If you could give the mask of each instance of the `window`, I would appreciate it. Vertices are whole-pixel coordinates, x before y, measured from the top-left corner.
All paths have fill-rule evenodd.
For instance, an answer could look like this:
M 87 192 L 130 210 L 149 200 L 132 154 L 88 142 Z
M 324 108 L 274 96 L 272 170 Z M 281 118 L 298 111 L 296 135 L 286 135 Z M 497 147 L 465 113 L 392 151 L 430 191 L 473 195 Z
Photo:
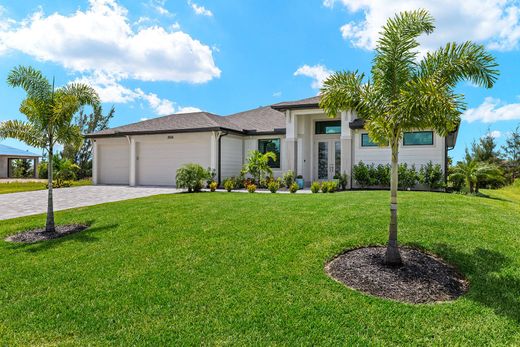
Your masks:
M 405 146 L 418 145 L 433 145 L 433 132 L 431 131 L 420 131 L 418 132 L 405 132 L 403 138 L 403 145 Z
M 276 139 L 262 139 L 258 140 L 258 151 L 264 154 L 268 152 L 272 152 L 276 154 L 276 162 L 271 159 L 269 161 L 269 166 L 272 168 L 280 168 L 280 139 L 278 138 Z
M 315 134 L 340 134 L 341 132 L 341 121 L 319 121 L 315 123 Z
M 361 146 L 364 147 L 372 147 L 377 146 L 377 144 L 370 140 L 368 133 L 364 133 L 362 134 L 361 135 Z

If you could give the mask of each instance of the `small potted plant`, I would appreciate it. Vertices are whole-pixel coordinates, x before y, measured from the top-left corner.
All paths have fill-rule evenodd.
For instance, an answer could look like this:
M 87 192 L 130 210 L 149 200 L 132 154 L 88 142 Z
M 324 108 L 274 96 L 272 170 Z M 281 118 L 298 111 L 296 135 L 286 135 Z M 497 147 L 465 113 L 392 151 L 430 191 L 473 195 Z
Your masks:
M 303 189 L 304 187 L 304 180 L 302 175 L 298 175 L 295 180 L 298 185 L 299 189 Z

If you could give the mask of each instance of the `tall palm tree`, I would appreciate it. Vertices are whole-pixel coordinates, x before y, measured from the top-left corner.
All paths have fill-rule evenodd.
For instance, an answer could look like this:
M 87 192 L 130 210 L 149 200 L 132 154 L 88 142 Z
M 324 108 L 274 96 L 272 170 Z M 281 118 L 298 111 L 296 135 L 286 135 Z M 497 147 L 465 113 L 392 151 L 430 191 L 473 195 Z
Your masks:
M 478 193 L 480 183 L 485 180 L 493 180 L 501 182 L 505 180 L 501 169 L 495 164 L 488 163 L 479 161 L 471 156 L 466 149 L 466 153 L 464 161 L 458 162 L 456 166 L 453 168 L 453 172 L 450 176 L 450 179 L 458 179 L 463 180 L 468 188 L 470 193 Z
M 27 121 L 11 120 L 0 123 L 0 138 L 8 137 L 17 139 L 33 147 L 41 148 L 47 152 L 49 161 L 48 170 L 48 204 L 46 226 L 45 230 L 50 233 L 55 231 L 53 203 L 53 164 L 54 147 L 58 144 L 65 144 L 72 143 L 78 146 L 82 143 L 82 136 L 78 127 L 71 124 L 73 116 L 83 105 L 99 105 L 99 97 L 92 87 L 84 84 L 72 83 L 55 90 L 53 79 L 52 85 L 41 72 L 31 67 L 18 66 L 9 73 L 7 80 L 8 86 L 24 88 L 26 95 L 20 106 L 20 112 L 26 116 Z
M 371 79 L 366 80 L 364 74 L 357 72 L 337 72 L 327 78 L 321 91 L 322 96 L 320 105 L 330 117 L 334 117 L 341 111 L 351 110 L 356 112 L 359 117 L 365 120 L 365 126 L 372 140 L 382 146 L 390 145 L 391 151 L 391 190 L 389 240 L 384 261 L 389 265 L 401 265 L 402 261 L 397 245 L 397 203 L 399 143 L 405 131 L 420 129 L 431 128 L 441 135 L 445 135 L 455 128 L 465 107 L 463 95 L 455 93 L 454 89 L 459 81 L 468 80 L 479 86 L 491 88 L 498 77 L 497 65 L 493 56 L 488 53 L 483 46 L 468 41 L 462 44 L 450 43 L 433 52 L 428 53 L 419 61 L 418 44 L 417 38 L 423 34 L 430 34 L 434 29 L 434 19 L 425 9 L 408 12 L 403 12 L 388 20 L 382 31 L 378 41 L 371 71 Z

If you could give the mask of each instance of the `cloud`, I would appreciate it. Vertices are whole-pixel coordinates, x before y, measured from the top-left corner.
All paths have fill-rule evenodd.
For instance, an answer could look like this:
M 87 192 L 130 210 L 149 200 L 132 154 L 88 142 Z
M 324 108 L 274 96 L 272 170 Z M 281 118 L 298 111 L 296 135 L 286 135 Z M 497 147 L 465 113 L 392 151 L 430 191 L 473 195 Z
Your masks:
M 484 136 L 487 137 L 489 136 L 493 138 L 500 138 L 502 134 L 501 133 L 499 130 L 495 130 L 491 131 Z
M 297 69 L 294 73 L 294 76 L 305 76 L 309 77 L 313 79 L 311 86 L 312 88 L 317 89 L 321 88 L 325 79 L 333 72 L 327 69 L 324 65 L 319 64 L 312 66 L 306 64 Z
M 207 9 L 203 6 L 201 6 L 195 3 L 190 0 L 188 0 L 188 3 L 192 8 L 197 15 L 210 16 L 210 17 L 214 15 L 213 14 L 210 10 Z
M 487 97 L 482 104 L 477 107 L 466 110 L 462 116 L 463 119 L 469 123 L 476 121 L 480 121 L 486 123 L 494 123 L 499 121 L 518 120 L 520 119 L 520 103 L 515 103 L 507 104 L 498 99 Z
M 79 10 L 69 15 L 54 13 L 47 16 L 40 9 L 22 21 L 0 20 L 5 24 L 0 26 L 0 54 L 10 51 L 22 52 L 38 60 L 56 63 L 74 72 L 87 73 L 103 73 L 116 74 L 125 79 L 129 78 L 144 81 L 165 81 L 199 83 L 204 83 L 219 77 L 221 72 L 214 62 L 211 48 L 181 31 L 169 31 L 158 25 L 134 30 L 129 21 L 126 9 L 113 0 L 90 0 L 88 10 Z
M 517 1 L 495 0 L 482 1 L 478 0 L 466 0 L 462 1 L 444 0 L 397 0 L 393 1 L 381 0 L 324 0 L 323 5 L 330 8 L 334 7 L 335 3 L 340 3 L 351 13 L 363 12 L 364 20 L 358 20 L 347 23 L 340 28 L 342 36 L 351 42 L 353 46 L 366 49 L 374 49 L 381 27 L 385 24 L 387 19 L 402 11 L 423 8 L 429 10 L 436 20 L 435 24 L 437 28 L 434 33 L 419 39 L 426 49 L 435 49 L 451 41 L 463 41 L 470 40 L 486 44 L 488 48 L 505 51 L 517 49 L 520 38 L 520 5 Z
M 282 92 L 280 91 L 276 91 L 278 92 L 274 92 L 272 95 L 272 96 L 277 98 L 282 96 Z
M 120 82 L 120 77 L 116 75 L 105 74 L 99 72 L 89 76 L 84 76 L 75 80 L 74 82 L 85 83 L 91 85 L 98 93 L 102 102 L 111 103 L 125 103 L 139 101 L 141 100 L 146 102 L 151 109 L 158 115 L 166 115 L 176 113 L 185 113 L 186 111 L 190 112 L 201 111 L 198 108 L 189 106 L 187 107 L 181 107 L 171 100 L 160 98 L 156 93 L 145 93 L 141 88 L 130 89 L 124 86 Z

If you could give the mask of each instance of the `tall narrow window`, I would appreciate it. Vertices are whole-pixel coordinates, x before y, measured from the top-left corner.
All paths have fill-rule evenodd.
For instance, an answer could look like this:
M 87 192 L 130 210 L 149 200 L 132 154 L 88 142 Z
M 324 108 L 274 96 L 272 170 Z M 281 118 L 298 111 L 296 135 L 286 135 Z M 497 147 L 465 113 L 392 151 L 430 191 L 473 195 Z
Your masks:
M 271 159 L 269 161 L 269 166 L 272 168 L 280 168 L 280 164 L 281 160 L 280 155 L 280 139 L 278 138 L 276 139 L 262 139 L 258 140 L 258 151 L 264 154 L 268 152 L 272 152 L 276 154 L 276 162 Z
M 419 131 L 417 132 L 405 132 L 403 136 L 403 145 L 405 146 L 420 145 L 433 145 L 433 132 L 431 131 Z

